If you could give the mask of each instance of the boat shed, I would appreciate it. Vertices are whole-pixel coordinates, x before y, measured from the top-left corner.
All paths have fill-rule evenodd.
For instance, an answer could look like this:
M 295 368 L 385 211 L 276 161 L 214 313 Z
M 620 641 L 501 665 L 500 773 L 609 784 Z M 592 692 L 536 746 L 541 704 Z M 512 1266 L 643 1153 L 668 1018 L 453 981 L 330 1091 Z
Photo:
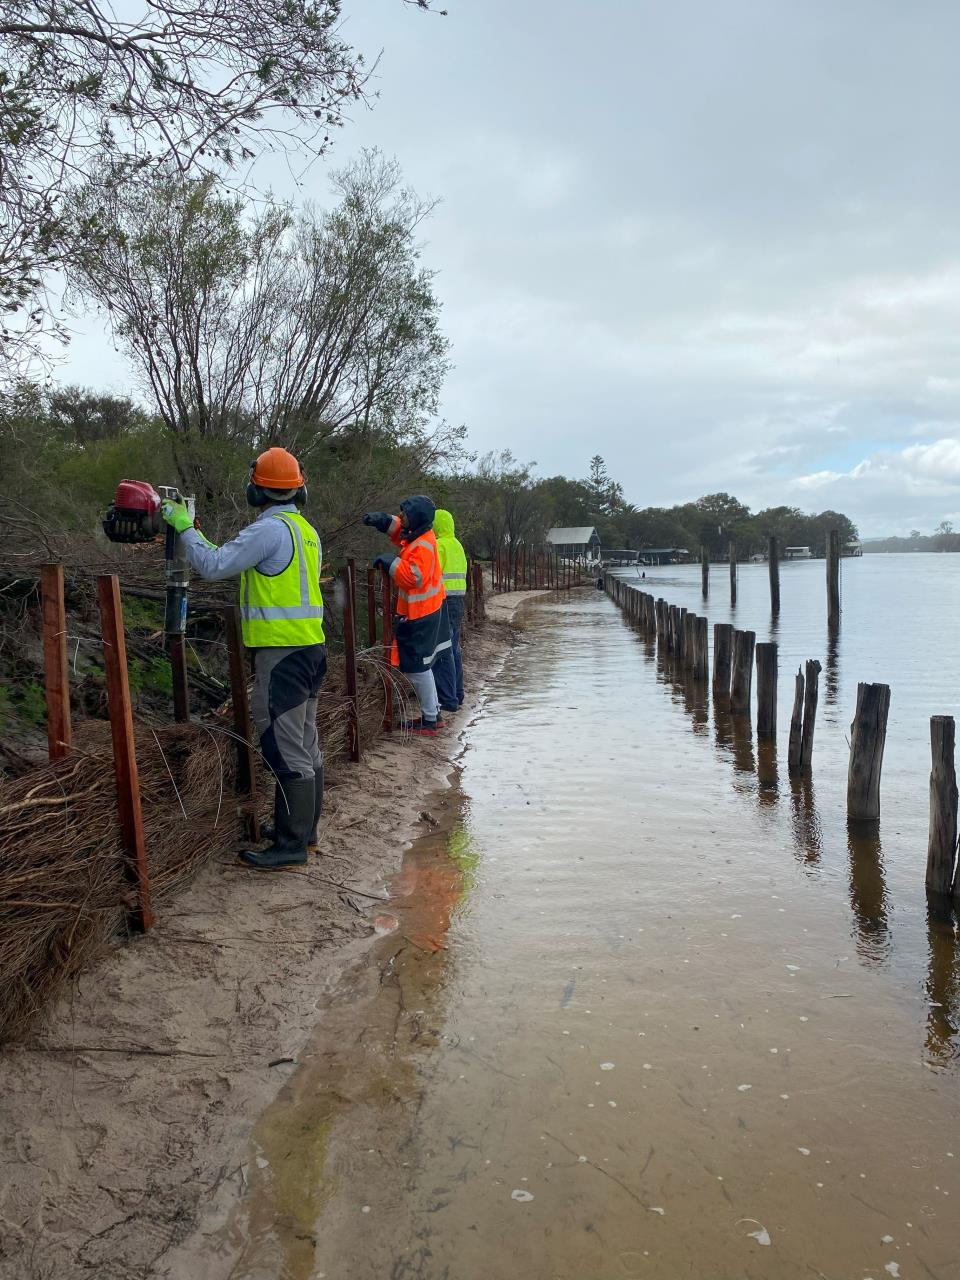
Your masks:
M 554 527 L 547 532 L 546 541 L 553 551 L 565 559 L 582 560 L 593 560 L 597 558 L 600 546 L 600 539 L 595 528 L 591 527 Z

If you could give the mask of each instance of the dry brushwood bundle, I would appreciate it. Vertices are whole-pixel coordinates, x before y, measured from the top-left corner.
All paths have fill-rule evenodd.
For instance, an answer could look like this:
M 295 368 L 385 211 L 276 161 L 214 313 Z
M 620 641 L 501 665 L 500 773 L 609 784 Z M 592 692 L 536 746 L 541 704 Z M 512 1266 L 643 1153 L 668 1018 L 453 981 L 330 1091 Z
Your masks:
M 110 941 L 125 934 L 133 887 L 118 830 L 113 766 L 108 724 L 87 721 L 78 734 L 78 745 L 70 757 L 0 784 L 0 1043 L 19 1038 L 71 978 L 87 968 Z M 138 722 L 136 733 L 140 791 L 153 907 L 187 884 L 211 857 L 231 851 L 238 841 L 234 736 L 228 720 L 160 728 Z M 342 692 L 342 663 L 335 663 L 318 703 L 318 728 L 328 764 L 334 766 L 346 756 L 349 701 Z M 385 683 L 397 681 L 377 652 L 362 655 L 358 705 L 361 741 L 370 742 L 382 728 Z M 261 768 L 260 796 L 270 796 L 269 779 Z M 395 684 L 395 705 L 402 705 L 402 688 Z

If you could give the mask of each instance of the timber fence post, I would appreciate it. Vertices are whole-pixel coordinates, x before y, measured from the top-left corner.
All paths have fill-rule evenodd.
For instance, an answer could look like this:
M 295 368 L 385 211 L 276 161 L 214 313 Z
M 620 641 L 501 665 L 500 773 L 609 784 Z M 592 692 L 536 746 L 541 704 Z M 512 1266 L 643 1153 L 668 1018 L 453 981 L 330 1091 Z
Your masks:
M 375 570 L 372 565 L 368 565 L 366 570 L 367 578 L 367 644 L 370 649 L 376 645 L 377 635 L 377 611 Z
M 704 616 L 697 616 L 695 626 L 695 653 L 694 674 L 695 678 L 701 681 L 707 681 L 709 676 L 708 619 Z
M 135 917 L 140 928 L 147 931 L 153 923 L 147 860 L 145 847 L 131 702 L 128 677 L 122 607 L 118 580 L 115 575 L 102 575 L 97 578 L 109 712 L 111 729 L 119 822 L 123 846 L 130 859 L 130 866 L 137 889 L 137 905 Z
M 788 773 L 791 777 L 799 775 L 801 770 L 803 704 L 804 700 L 805 682 L 802 670 L 798 668 L 795 679 L 795 692 L 790 725 L 788 745 Z
M 958 793 L 955 763 L 955 722 L 953 717 L 941 715 L 930 717 L 930 730 L 932 765 L 929 782 L 929 803 L 930 807 L 926 879 L 926 890 L 942 894 L 949 894 L 953 885 L 957 848 Z
M 361 757 L 356 652 L 355 605 L 355 561 L 349 557 L 345 572 L 344 623 L 346 689 L 348 700 L 348 740 L 350 761 L 359 764 Z
M 68 655 L 64 595 L 64 571 L 62 563 L 48 563 L 41 566 L 41 590 L 48 752 L 48 759 L 52 761 L 69 755 L 72 741 Z
M 880 683 L 859 683 L 855 714 L 851 729 L 851 740 L 848 773 L 847 804 L 848 821 L 877 821 L 880 815 L 880 781 L 890 699 L 890 686 Z
M 714 638 L 713 685 L 714 696 L 728 697 L 730 693 L 732 656 L 733 626 L 728 623 L 716 623 L 713 628 Z
M 833 631 L 839 627 L 841 614 L 839 581 L 840 561 L 840 537 L 839 530 L 831 529 L 828 534 L 826 563 L 828 608 L 828 628 Z
M 391 580 L 388 572 L 382 568 L 381 597 L 382 625 L 381 629 L 383 658 L 389 673 L 391 669 L 393 634 L 393 623 L 391 589 Z M 383 730 L 389 734 L 393 729 L 393 686 L 390 674 L 384 677 L 385 688 Z
M 773 616 L 779 615 L 780 607 L 779 543 L 776 536 L 770 536 L 768 543 L 768 562 L 771 610 Z
M 706 600 L 709 594 L 709 578 L 710 568 L 709 553 L 706 545 L 701 545 L 700 551 L 701 573 L 701 594 L 703 599 Z
M 236 775 L 236 791 L 247 799 L 241 809 L 245 836 L 255 843 L 261 839 L 257 795 L 256 755 L 253 740 L 253 729 L 247 692 L 247 670 L 241 628 L 239 609 L 236 605 L 226 607 L 223 612 L 225 635 L 228 657 L 232 709 L 237 752 Z
M 731 605 L 736 605 L 737 601 L 737 552 L 736 541 L 730 538 L 729 545 L 729 565 L 730 599 Z
M 762 643 L 756 645 L 757 687 L 757 730 L 758 738 L 775 738 L 777 727 L 777 692 L 778 670 L 778 651 L 776 643 Z
M 820 662 L 814 659 L 805 661 L 805 681 L 804 704 L 800 767 L 802 772 L 807 773 L 811 769 L 819 691 L 819 676 L 822 669 Z
M 736 715 L 749 715 L 750 711 L 754 653 L 756 636 L 755 632 L 747 630 L 734 630 L 731 690 L 731 712 Z

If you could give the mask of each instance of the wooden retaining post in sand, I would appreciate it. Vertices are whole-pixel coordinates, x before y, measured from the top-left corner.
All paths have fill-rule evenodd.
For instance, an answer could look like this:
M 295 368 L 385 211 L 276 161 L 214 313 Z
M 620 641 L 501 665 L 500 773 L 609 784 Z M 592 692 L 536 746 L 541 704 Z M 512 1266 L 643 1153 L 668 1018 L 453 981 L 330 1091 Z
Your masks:
M 369 648 L 375 647 L 377 636 L 377 610 L 375 568 L 369 564 L 366 571 L 367 577 L 367 644 Z M 470 619 L 472 622 L 473 612 L 472 603 L 471 601 Z
M 779 560 L 779 546 L 777 536 L 770 536 L 768 542 L 768 563 L 771 609 L 772 616 L 778 616 L 780 611 L 780 583 Z
M 714 636 L 713 685 L 714 696 L 728 697 L 730 693 L 733 635 L 734 629 L 731 623 L 715 623 L 713 628 Z
M 247 670 L 239 610 L 237 606 L 228 606 L 223 610 L 224 628 L 228 658 L 234 731 L 237 750 L 236 773 L 236 793 L 245 798 L 240 808 L 244 836 L 255 843 L 261 839 L 257 794 L 256 754 L 253 737 L 253 728 L 247 692 Z
M 840 571 L 840 531 L 832 528 L 828 533 L 826 555 L 827 597 L 827 605 L 828 627 L 831 631 L 839 628 L 841 615 L 839 575 Z
M 348 557 L 344 578 L 345 595 L 344 602 L 345 679 L 348 702 L 348 742 L 350 761 L 359 764 L 361 757 L 356 650 L 355 606 L 355 561 Z
M 484 623 L 486 619 L 485 594 L 485 587 L 483 573 L 483 565 L 478 561 L 475 567 L 476 581 L 476 600 L 475 609 L 477 618 L 480 624 Z
M 757 674 L 757 738 L 775 738 L 777 727 L 777 702 L 778 652 L 776 643 L 762 643 L 755 646 Z
M 880 815 L 880 780 L 890 700 L 890 687 L 880 683 L 859 683 L 855 714 L 851 729 L 851 739 L 848 771 L 847 808 L 848 820 L 858 822 L 878 820 Z
M 709 580 L 710 564 L 708 548 L 704 545 L 701 545 L 700 552 L 701 576 L 701 593 L 703 599 L 707 599 L 709 594 Z
M 707 681 L 709 677 L 709 656 L 708 633 L 708 622 L 706 616 L 698 616 L 696 621 L 694 675 L 697 680 Z
M 955 763 L 955 722 L 952 716 L 940 715 L 930 717 L 930 732 L 932 765 L 929 782 L 929 802 L 930 806 L 926 880 L 926 890 L 940 894 L 949 894 L 953 888 L 957 849 L 958 819 L 958 790 Z
M 129 864 L 137 891 L 136 923 L 145 931 L 154 923 L 150 903 L 150 887 L 144 837 L 130 693 L 129 687 L 121 597 L 117 575 L 102 575 L 97 577 L 109 715 L 111 728 L 119 821 L 123 846 L 130 859 Z
M 732 654 L 731 698 L 730 705 L 732 714 L 749 716 L 750 709 L 753 667 L 756 633 L 748 630 L 735 630 Z
M 813 748 L 819 693 L 819 678 L 822 668 L 818 660 L 812 659 L 805 662 L 805 685 L 800 767 L 802 773 L 808 773 L 811 769 Z
M 69 754 L 72 738 L 67 637 L 64 596 L 64 571 L 62 563 L 48 563 L 41 566 L 41 585 L 45 691 L 47 722 L 48 757 L 51 761 L 62 758 Z
M 729 544 L 729 569 L 730 591 L 730 599 L 731 605 L 736 605 L 737 601 L 737 548 L 735 539 L 730 539 Z
M 393 620 L 391 590 L 391 580 L 389 574 L 385 569 L 381 569 L 381 582 L 382 642 L 383 660 L 389 670 L 391 662 L 393 635 Z M 389 733 L 393 731 L 393 686 L 389 675 L 385 680 L 384 712 L 383 731 Z

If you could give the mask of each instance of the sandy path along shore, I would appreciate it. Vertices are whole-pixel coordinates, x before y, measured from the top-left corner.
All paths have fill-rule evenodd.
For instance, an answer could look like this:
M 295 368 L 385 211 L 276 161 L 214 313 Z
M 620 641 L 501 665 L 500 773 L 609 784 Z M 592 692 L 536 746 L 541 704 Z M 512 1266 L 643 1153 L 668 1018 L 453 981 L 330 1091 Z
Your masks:
M 436 822 L 423 797 L 441 795 L 470 718 L 481 712 L 485 690 L 519 636 L 508 623 L 529 592 L 489 599 L 489 625 L 468 637 L 468 703 L 443 734 L 433 741 L 382 737 L 366 752 L 362 765 L 343 767 L 329 785 L 320 856 L 302 873 L 258 877 L 227 858 L 214 859 L 166 911 L 153 933 L 116 948 L 82 978 L 29 1046 L 10 1047 L 0 1058 L 0 1278 L 16 1280 L 97 1276 L 97 1280 L 132 1280 L 153 1275 L 155 1260 L 192 1231 L 204 1205 L 226 1181 L 245 1177 L 238 1160 L 255 1119 L 277 1093 L 318 1019 L 317 1004 L 375 935 L 376 904 L 410 840 Z

